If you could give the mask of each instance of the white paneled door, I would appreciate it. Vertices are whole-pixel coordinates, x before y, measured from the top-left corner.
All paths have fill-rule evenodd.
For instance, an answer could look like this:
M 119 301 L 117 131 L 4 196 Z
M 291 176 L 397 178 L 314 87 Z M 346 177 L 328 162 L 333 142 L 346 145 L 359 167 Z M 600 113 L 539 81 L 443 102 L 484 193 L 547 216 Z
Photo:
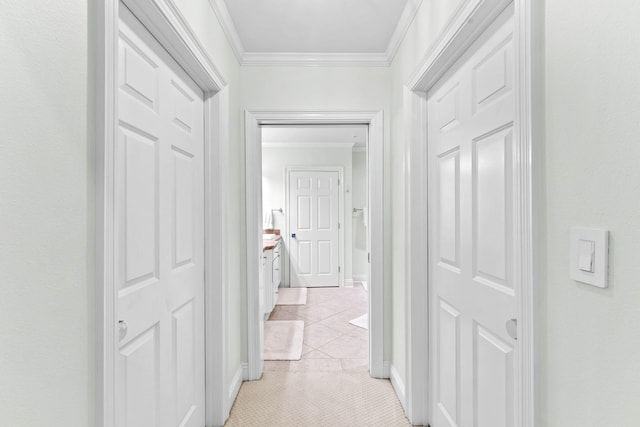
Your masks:
M 514 160 L 513 156 L 515 107 L 512 9 L 507 9 L 492 26 L 428 94 L 429 186 L 430 313 L 431 397 L 432 427 L 458 426 L 467 427 L 516 427 L 516 367 L 518 344 L 514 333 L 508 334 L 507 327 L 513 326 L 517 317 L 516 294 L 520 291 L 514 279 L 514 241 L 517 231 L 513 215 Z
M 204 122 L 203 93 L 133 15 L 121 4 L 118 52 L 118 127 L 116 161 L 116 255 L 117 306 L 120 323 L 119 353 L 116 364 L 116 425 L 120 427 L 201 426 L 205 425 L 204 396 L 204 220 L 203 164 Z
M 290 171 L 289 176 L 289 220 L 290 242 L 289 254 L 290 258 L 290 287 L 317 287 L 340 286 L 339 217 L 339 202 L 340 198 L 339 171 L 310 171 Z

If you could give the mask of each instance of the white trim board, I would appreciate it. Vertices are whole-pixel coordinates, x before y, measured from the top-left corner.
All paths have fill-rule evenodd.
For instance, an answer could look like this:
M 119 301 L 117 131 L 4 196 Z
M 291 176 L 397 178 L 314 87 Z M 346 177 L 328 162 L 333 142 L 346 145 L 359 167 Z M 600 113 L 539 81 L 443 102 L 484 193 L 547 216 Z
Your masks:
M 229 96 L 225 81 L 172 0 L 124 0 L 126 5 L 160 43 L 180 64 L 205 94 L 205 325 L 206 337 L 205 348 L 206 380 L 206 419 L 208 425 L 222 425 L 227 417 L 229 407 L 226 372 L 228 344 L 227 316 L 228 294 L 226 250 L 227 235 L 219 231 L 227 229 L 226 207 L 221 203 L 226 197 L 226 181 L 228 174 L 228 124 Z M 95 58 L 96 84 L 95 88 L 96 188 L 96 333 L 95 424 L 101 427 L 115 427 L 115 361 L 118 353 L 117 334 L 117 303 L 114 273 L 114 181 L 115 137 L 117 129 L 118 89 L 117 85 L 119 8 L 122 4 L 117 0 L 103 0 L 95 9 Z
M 208 0 L 216 15 L 238 61 L 243 66 L 373 66 L 386 67 L 390 66 L 412 22 L 422 3 L 422 0 L 408 0 L 387 45 L 385 52 L 375 53 L 323 53 L 301 52 L 247 52 L 238 33 L 224 0 Z
M 539 283 L 541 259 L 540 247 L 542 217 L 541 194 L 541 160 L 543 132 L 543 8 L 542 4 L 533 0 L 464 0 L 419 65 L 406 85 L 404 97 L 408 134 L 406 153 L 405 183 L 407 190 L 405 214 L 406 251 L 408 255 L 405 266 L 408 283 L 406 295 L 406 334 L 408 338 L 406 357 L 406 414 L 413 424 L 426 424 L 430 421 L 428 335 L 420 332 L 428 325 L 428 312 L 423 308 L 428 306 L 428 267 L 424 260 L 427 249 L 427 209 L 425 196 L 427 189 L 427 92 L 462 55 L 465 51 L 506 7 L 513 2 L 516 26 L 514 48 L 516 73 L 517 109 L 515 126 L 519 141 L 517 152 L 519 169 L 517 174 L 515 196 L 518 202 L 514 213 L 521 231 L 516 251 L 520 267 L 517 273 L 522 288 L 519 297 L 520 348 L 517 375 L 520 385 L 515 397 L 519 426 L 532 427 L 540 424 L 538 418 L 541 387 L 536 376 L 540 358 L 539 339 L 540 313 L 535 309 L 541 293 L 534 284 Z
M 289 214 L 291 211 L 289 198 L 290 194 L 289 181 L 291 172 L 302 171 L 329 171 L 338 172 L 339 176 L 339 217 L 338 221 L 342 225 L 339 229 L 339 264 L 340 268 L 339 277 L 339 287 L 343 287 L 347 286 L 345 280 L 345 264 L 346 260 L 345 243 L 345 192 L 344 167 L 338 166 L 321 166 L 317 167 L 309 166 L 286 166 L 284 171 L 285 199 L 285 209 L 284 213 L 285 219 L 284 238 L 287 243 L 286 251 L 287 255 L 291 246 L 291 236 L 289 227 L 290 221 Z M 291 286 L 290 258 L 288 255 L 284 257 L 284 280 L 290 288 Z
M 384 159 L 384 150 L 383 115 L 382 111 L 349 112 L 315 111 L 300 112 L 282 111 L 245 111 L 246 193 L 246 216 L 247 306 L 248 366 L 247 379 L 254 380 L 261 378 L 263 362 L 261 358 L 262 342 L 258 286 L 259 274 L 262 258 L 262 217 L 261 206 L 262 166 L 261 125 L 270 124 L 288 125 L 295 124 L 363 124 L 369 125 L 368 150 L 368 166 L 370 229 L 376 231 L 370 235 L 371 249 L 369 304 L 370 321 L 369 338 L 369 367 L 371 376 L 377 378 L 388 378 L 388 369 L 385 377 L 383 357 L 384 333 L 384 282 L 384 246 L 383 242 L 384 230 L 384 185 L 383 181 Z

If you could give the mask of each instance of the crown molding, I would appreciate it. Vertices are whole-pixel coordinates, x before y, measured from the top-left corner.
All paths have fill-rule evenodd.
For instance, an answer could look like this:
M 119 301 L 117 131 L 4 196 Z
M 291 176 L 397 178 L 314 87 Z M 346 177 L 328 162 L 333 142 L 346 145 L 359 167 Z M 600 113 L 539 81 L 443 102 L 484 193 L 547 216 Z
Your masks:
M 209 0 L 209 3 L 215 14 L 239 63 L 242 64 L 243 58 L 245 51 L 244 47 L 224 0 Z
M 386 55 L 388 63 L 391 64 L 403 40 L 421 5 L 423 0 L 408 0 L 392 36 L 389 41 L 386 51 Z
M 263 148 L 288 148 L 307 149 L 311 148 L 350 149 L 355 150 L 357 144 L 350 142 L 351 143 L 328 142 L 312 142 L 308 143 L 296 142 L 263 142 L 262 145 Z
M 322 66 L 371 66 L 386 67 L 390 65 L 386 53 L 307 53 L 303 52 L 299 53 L 281 52 L 245 52 L 241 61 L 241 66 L 309 66 L 313 67 Z

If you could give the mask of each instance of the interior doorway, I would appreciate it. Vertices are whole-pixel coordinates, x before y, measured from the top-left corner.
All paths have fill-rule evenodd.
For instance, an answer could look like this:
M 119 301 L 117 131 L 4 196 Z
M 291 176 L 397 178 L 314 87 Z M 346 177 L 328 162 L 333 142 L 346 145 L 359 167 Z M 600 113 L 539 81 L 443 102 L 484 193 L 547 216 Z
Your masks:
M 369 344 L 368 361 L 370 376 L 384 378 L 383 359 L 383 331 L 382 288 L 383 268 L 381 239 L 383 235 L 382 206 L 382 113 L 357 113 L 254 113 L 246 112 L 247 202 L 247 279 L 248 325 L 248 374 L 246 380 L 260 379 L 264 365 L 263 353 L 264 339 L 264 317 L 260 310 L 262 298 L 259 291 L 264 288 L 262 275 L 264 219 L 269 217 L 269 212 L 275 212 L 284 219 L 286 211 L 277 202 L 263 200 L 263 133 L 271 126 L 342 126 L 346 125 L 359 126 L 365 129 L 366 140 L 364 150 L 367 183 L 366 188 L 368 206 L 359 206 L 357 212 L 361 221 L 370 224 L 368 236 L 369 246 L 372 250 L 367 251 L 367 263 L 365 276 L 369 290 L 367 294 L 369 318 L 368 340 Z M 293 234 L 286 223 L 285 238 L 290 241 Z M 353 219 L 354 207 L 349 205 L 349 220 Z M 283 169 L 281 189 L 285 187 L 286 174 Z M 286 286 L 292 283 L 288 276 L 285 280 Z M 346 286 L 352 286 L 353 280 L 351 276 Z M 343 182 L 343 192 L 348 185 Z M 340 272 L 345 273 L 341 264 Z M 373 244 L 380 239 L 378 246 Z M 361 219 L 366 214 L 366 220 Z M 288 270 L 288 264 L 283 271 Z

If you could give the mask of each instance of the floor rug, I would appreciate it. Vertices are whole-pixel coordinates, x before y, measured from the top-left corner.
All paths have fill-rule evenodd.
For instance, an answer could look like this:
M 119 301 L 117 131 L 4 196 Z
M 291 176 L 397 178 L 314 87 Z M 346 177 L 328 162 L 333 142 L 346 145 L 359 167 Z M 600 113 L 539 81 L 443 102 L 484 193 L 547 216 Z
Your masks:
M 300 360 L 302 352 L 304 321 L 295 320 L 281 321 L 265 321 L 264 326 L 264 360 Z
M 363 314 L 363 315 L 351 320 L 349 323 L 353 325 L 364 329 L 368 329 L 368 313 Z
M 280 288 L 278 294 L 277 305 L 305 305 L 307 300 L 307 288 Z

